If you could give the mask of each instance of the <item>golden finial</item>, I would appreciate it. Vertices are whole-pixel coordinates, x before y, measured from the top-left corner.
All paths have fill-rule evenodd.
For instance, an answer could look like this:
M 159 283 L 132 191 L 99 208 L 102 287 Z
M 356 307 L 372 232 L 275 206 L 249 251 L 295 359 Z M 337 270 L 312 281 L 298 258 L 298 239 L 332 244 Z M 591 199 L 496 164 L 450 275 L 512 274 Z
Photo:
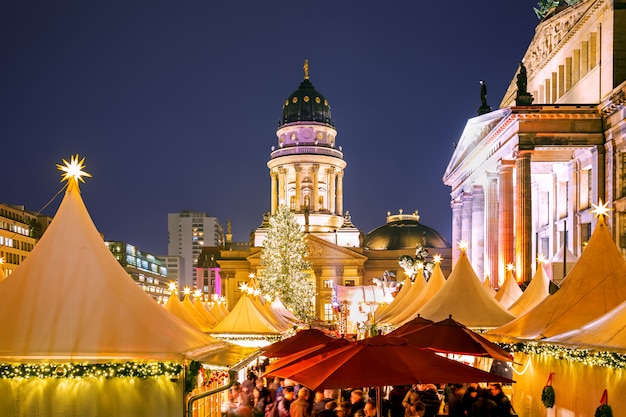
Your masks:
M 309 79 L 309 68 L 308 59 L 305 59 L 303 68 L 304 70 L 304 79 Z
M 85 158 L 83 157 L 80 161 L 78 155 L 75 155 L 70 158 L 70 163 L 64 159 L 63 160 L 64 165 L 57 164 L 57 168 L 65 173 L 62 176 L 61 182 L 66 181 L 70 182 L 71 181 L 77 185 L 79 181 L 84 182 L 83 177 L 92 177 L 89 173 L 84 172 L 83 169 L 85 168 L 84 163 Z

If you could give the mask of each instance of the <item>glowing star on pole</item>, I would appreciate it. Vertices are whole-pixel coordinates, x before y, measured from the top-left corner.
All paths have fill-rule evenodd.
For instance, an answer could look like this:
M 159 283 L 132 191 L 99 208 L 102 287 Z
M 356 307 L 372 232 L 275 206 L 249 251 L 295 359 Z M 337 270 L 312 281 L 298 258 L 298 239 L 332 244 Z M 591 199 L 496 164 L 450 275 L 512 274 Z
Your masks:
M 597 205 L 592 204 L 593 210 L 591 211 L 593 212 L 596 218 L 602 216 L 605 218 L 608 217 L 608 214 L 612 209 L 608 207 L 608 202 L 607 202 L 603 204 L 602 199 L 599 199 L 599 204 Z
M 467 241 L 461 240 L 460 242 L 459 240 L 458 246 L 461 251 L 465 251 L 467 250 L 469 245 Z
M 509 271 L 515 271 L 515 265 L 511 263 L 509 263 L 508 265 L 507 263 L 506 270 Z
M 64 159 L 63 160 L 64 165 L 57 164 L 57 168 L 64 173 L 60 182 L 67 181 L 69 185 L 71 183 L 78 185 L 79 181 L 85 183 L 83 177 L 90 177 L 92 175 L 82 170 L 85 168 L 84 164 L 85 158 L 79 159 L 78 154 L 71 157 L 69 162 Z
M 442 256 L 439 254 L 435 254 L 433 257 L 433 261 L 436 263 L 440 263 L 442 260 Z
M 546 261 L 545 255 L 541 254 L 537 257 L 537 262 L 541 264 L 545 263 Z

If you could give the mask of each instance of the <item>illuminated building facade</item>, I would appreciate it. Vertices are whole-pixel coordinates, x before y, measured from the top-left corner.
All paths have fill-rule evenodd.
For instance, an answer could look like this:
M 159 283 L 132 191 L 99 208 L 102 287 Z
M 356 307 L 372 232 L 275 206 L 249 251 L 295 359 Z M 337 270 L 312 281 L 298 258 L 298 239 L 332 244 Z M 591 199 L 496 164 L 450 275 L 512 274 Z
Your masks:
M 575 254 L 579 255 L 591 233 L 594 222 L 591 204 L 603 200 L 616 210 L 612 217 L 614 238 L 622 251 L 626 250 L 626 128 L 624 103 L 626 92 L 626 1 L 584 0 L 570 6 L 559 6 L 539 22 L 533 39 L 498 109 L 469 119 L 443 177 L 444 183 L 451 187 L 453 243 L 462 240 L 469 242 L 468 255 L 479 277 L 488 277 L 495 287 L 504 281 L 506 264 L 514 264 L 519 282 L 529 282 L 535 269 L 535 257 L 542 255 L 549 259 L 564 245 Z M 453 248 L 453 264 L 459 256 L 458 248 Z
M 37 216 L 26 211 L 23 206 L 16 206 L 0 203 L 0 256 L 1 260 L 0 267 L 5 276 L 10 275 L 20 264 L 32 250 L 36 244 L 37 238 L 36 234 L 37 230 L 34 226 L 37 221 Z
M 161 304 L 166 303 L 170 293 L 168 287 L 167 268 L 163 260 L 151 254 L 141 251 L 131 244 L 119 241 L 105 241 L 106 246 L 134 281 L 149 295 Z
M 177 256 L 182 257 L 182 261 L 183 268 L 179 269 L 179 284 L 181 289 L 185 287 L 193 288 L 196 287 L 196 265 L 200 254 L 204 246 L 221 246 L 224 242 L 224 234 L 223 227 L 219 220 L 215 217 L 210 217 L 206 213 L 188 210 L 184 210 L 179 213 L 168 213 L 168 256 Z

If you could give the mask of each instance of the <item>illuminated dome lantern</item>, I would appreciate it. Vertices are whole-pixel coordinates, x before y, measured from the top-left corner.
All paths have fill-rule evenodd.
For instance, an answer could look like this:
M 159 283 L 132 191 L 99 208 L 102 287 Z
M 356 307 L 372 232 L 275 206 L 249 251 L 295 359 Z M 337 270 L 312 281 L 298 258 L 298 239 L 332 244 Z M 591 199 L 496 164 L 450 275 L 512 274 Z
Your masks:
M 437 231 L 419 222 L 420 218 L 417 211 L 412 214 L 403 214 L 403 210 L 399 210 L 399 214 L 393 215 L 389 211 L 387 214 L 387 223 L 373 230 L 366 235 L 364 240 L 363 247 L 370 250 L 391 250 L 414 249 L 418 247 L 442 249 L 447 249 L 451 247 L 448 241 Z

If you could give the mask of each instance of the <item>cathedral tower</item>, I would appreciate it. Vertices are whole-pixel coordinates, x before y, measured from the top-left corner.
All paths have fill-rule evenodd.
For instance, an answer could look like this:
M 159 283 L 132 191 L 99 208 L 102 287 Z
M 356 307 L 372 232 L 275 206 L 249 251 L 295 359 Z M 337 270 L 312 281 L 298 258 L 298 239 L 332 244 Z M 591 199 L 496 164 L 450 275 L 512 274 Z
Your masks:
M 352 247 L 360 247 L 359 230 L 352 225 L 348 211 L 344 211 L 343 192 L 343 176 L 347 164 L 343 159 L 342 147 L 336 148 L 336 132 L 328 101 L 313 85 L 309 79 L 308 59 L 304 65 L 304 78 L 297 90 L 290 95 L 283 104 L 282 115 L 277 131 L 278 145 L 273 147 L 268 164 L 271 182 L 270 215 L 274 214 L 280 205 L 286 205 L 294 213 L 306 232 L 341 246 Z M 266 235 L 264 231 L 265 222 L 255 233 L 255 246 L 260 246 Z

